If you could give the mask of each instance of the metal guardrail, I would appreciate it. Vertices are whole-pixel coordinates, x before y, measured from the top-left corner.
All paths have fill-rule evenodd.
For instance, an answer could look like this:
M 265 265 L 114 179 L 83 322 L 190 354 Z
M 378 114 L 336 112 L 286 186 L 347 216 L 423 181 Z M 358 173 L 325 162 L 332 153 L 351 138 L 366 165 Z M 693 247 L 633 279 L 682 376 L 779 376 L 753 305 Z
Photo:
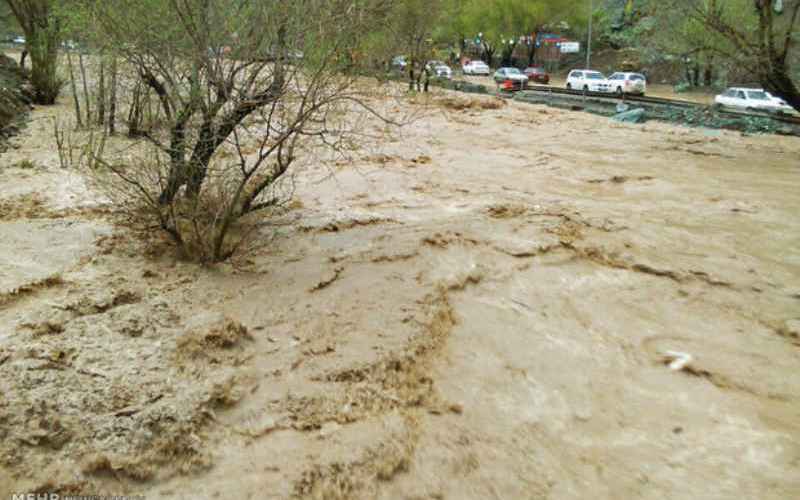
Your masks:
M 704 104 L 684 100 L 647 96 L 641 96 L 625 94 L 624 95 L 587 91 L 582 91 L 549 86 L 534 86 L 526 88 L 526 91 L 530 91 L 574 96 L 627 101 L 687 108 L 696 108 L 700 109 L 712 107 Z M 768 118 L 785 123 L 796 125 L 800 125 L 800 117 L 766 112 L 757 112 L 739 111 L 723 108 L 717 108 L 716 111 L 726 114 L 742 117 L 757 117 Z
M 621 96 L 615 93 L 609 93 L 568 89 L 559 87 L 545 86 L 530 86 L 525 89 L 528 91 L 543 92 L 557 94 L 580 96 L 631 101 L 641 102 L 655 104 L 661 104 L 685 107 L 696 107 L 702 105 L 689 101 L 677 100 L 645 96 L 640 96 L 625 94 Z

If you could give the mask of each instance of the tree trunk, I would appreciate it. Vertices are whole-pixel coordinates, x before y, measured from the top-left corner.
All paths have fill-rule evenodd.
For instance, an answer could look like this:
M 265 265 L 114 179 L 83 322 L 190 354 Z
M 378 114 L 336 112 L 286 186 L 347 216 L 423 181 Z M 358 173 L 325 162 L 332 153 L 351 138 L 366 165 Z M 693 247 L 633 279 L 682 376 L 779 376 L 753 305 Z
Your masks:
M 141 129 L 142 121 L 142 92 L 148 89 L 142 84 L 139 80 L 133 88 L 131 104 L 129 108 L 127 124 L 128 128 L 128 136 L 132 138 L 139 137 L 142 133 Z
M 486 64 L 490 66 L 491 67 L 496 49 L 490 45 L 485 43 L 483 44 L 485 60 Z
M 105 125 L 105 59 L 101 53 L 100 58 L 100 63 L 97 90 L 97 104 L 96 108 L 97 112 L 97 125 L 101 127 Z
M 713 84 L 713 59 L 709 59 L 705 64 L 703 76 L 704 76 L 704 85 L 707 87 L 711 87 Z
M 536 52 L 536 49 L 535 40 L 528 46 L 527 51 L 527 65 L 528 67 L 532 67 L 534 65 L 534 61 Z
M 212 157 L 219 147 L 225 142 L 244 119 L 256 110 L 279 98 L 284 90 L 285 77 L 283 68 L 276 64 L 272 82 L 270 86 L 249 99 L 241 101 L 222 117 L 206 116 L 200 128 L 190 157 L 187 161 L 184 154 L 186 145 L 185 126 L 197 111 L 199 103 L 195 102 L 187 106 L 178 117 L 172 132 L 171 157 L 170 171 L 167 185 L 159 198 L 159 204 L 166 205 L 172 203 L 181 186 L 186 184 L 186 198 L 195 199 L 200 193 L 205 180 Z
M 71 52 L 67 49 L 67 58 L 69 73 L 70 81 L 70 85 L 71 91 L 73 96 L 76 120 L 77 126 L 81 129 L 83 125 L 83 122 L 81 112 L 80 104 L 75 77 L 74 65 L 72 59 Z
M 109 104 L 108 127 L 108 131 L 109 135 L 115 135 L 116 121 L 117 97 L 117 89 L 118 69 L 116 56 L 113 56 L 111 62 L 111 72 L 110 93 Z
M 59 40 L 58 32 L 51 28 L 37 28 L 26 34 L 31 64 L 31 82 L 34 88 L 34 99 L 36 103 L 44 105 L 54 104 L 60 92 L 62 83 L 57 76 L 58 48 Z
M 786 67 L 782 64 L 773 64 L 771 70 L 760 77 L 762 86 L 770 93 L 785 100 L 791 106 L 796 110 L 800 112 L 800 90 L 789 75 Z
M 83 56 L 79 51 L 79 59 L 78 57 L 80 72 L 81 70 L 82 83 L 86 116 L 86 120 L 87 126 L 91 124 L 91 113 L 90 98 L 88 90 L 88 85 L 87 81 L 86 70 L 83 58 Z
M 512 66 L 513 62 L 513 56 L 516 46 L 517 45 L 507 45 L 503 47 L 502 54 L 502 65 L 508 67 Z

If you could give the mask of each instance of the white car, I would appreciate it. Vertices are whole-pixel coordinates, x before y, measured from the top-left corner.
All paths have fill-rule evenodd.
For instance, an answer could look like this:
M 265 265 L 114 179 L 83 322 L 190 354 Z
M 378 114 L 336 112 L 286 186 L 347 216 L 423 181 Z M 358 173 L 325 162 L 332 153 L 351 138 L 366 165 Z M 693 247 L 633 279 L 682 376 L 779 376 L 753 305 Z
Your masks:
M 566 89 L 579 90 L 595 92 L 609 92 L 610 86 L 608 81 L 602 73 L 592 70 L 572 70 L 567 77 Z
M 431 72 L 434 77 L 439 78 L 448 79 L 448 80 L 452 78 L 452 72 L 451 68 L 441 61 L 433 61 L 429 61 L 426 66 L 426 69 Z
M 646 78 L 642 75 L 638 73 L 622 72 L 613 73 L 607 80 L 609 85 L 609 92 L 613 92 L 620 95 L 625 94 L 633 94 L 644 95 L 646 91 Z
M 723 93 L 715 97 L 715 103 L 720 106 L 772 112 L 781 111 L 790 112 L 794 110 L 783 101 L 771 95 L 762 89 L 740 88 L 730 88 Z
M 776 97 L 769 93 L 767 93 L 770 97 L 776 104 L 778 106 L 778 110 L 784 112 L 790 113 L 794 113 L 796 110 L 792 107 L 784 100 L 778 97 Z
M 489 66 L 482 61 L 470 61 L 462 67 L 464 75 L 480 75 L 489 76 L 491 73 Z
M 529 80 L 529 78 L 521 72 L 518 68 L 510 67 L 501 68 L 496 71 L 493 78 L 496 83 L 503 86 L 508 90 L 521 90 L 526 88 Z
M 15 44 L 24 44 L 27 42 L 26 41 L 25 37 L 21 36 L 17 36 L 13 38 L 12 42 Z

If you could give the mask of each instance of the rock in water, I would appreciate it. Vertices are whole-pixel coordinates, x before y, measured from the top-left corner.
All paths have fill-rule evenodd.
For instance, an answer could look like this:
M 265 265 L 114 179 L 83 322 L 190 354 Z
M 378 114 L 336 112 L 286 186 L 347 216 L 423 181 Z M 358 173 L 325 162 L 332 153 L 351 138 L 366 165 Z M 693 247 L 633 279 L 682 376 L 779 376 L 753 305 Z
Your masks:
M 623 112 L 616 115 L 612 117 L 612 120 L 619 122 L 630 123 L 642 123 L 645 119 L 645 110 L 640 108 L 639 108 Z

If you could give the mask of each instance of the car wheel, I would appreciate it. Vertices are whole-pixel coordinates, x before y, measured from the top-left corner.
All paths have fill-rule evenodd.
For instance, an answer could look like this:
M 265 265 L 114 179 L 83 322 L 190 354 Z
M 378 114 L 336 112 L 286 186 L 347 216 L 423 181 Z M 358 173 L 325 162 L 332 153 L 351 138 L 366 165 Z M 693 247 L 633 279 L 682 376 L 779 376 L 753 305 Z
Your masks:
M 745 110 L 749 112 L 753 112 L 758 111 L 755 108 L 751 107 L 747 107 Z
M 622 96 L 623 94 L 622 88 L 621 87 L 617 87 L 616 91 L 617 95 Z
M 572 87 L 570 83 L 568 83 L 567 82 L 566 87 L 568 90 L 572 90 Z
M 583 91 L 585 92 L 589 91 L 589 89 L 587 85 L 584 85 L 583 87 Z

